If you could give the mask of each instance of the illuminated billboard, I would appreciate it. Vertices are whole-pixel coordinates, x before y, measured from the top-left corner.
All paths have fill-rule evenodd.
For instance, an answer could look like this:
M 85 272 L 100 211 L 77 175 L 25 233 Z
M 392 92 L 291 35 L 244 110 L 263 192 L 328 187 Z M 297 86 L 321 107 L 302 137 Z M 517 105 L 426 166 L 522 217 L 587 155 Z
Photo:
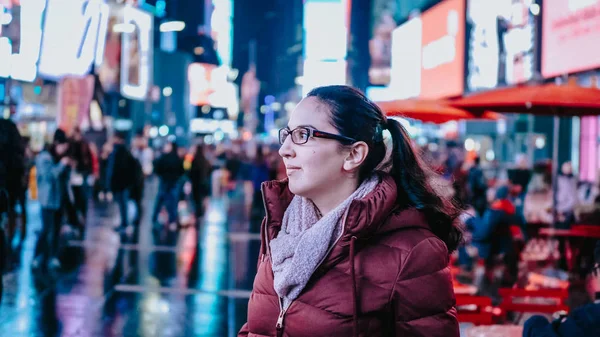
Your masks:
M 38 64 L 42 34 L 42 24 L 44 12 L 46 5 L 46 0 L 32 0 L 26 1 L 20 6 L 16 6 L 19 2 L 4 0 L 0 6 L 0 15 L 2 19 L 0 23 L 0 77 L 11 77 L 15 79 L 30 82 L 34 80 L 37 74 Z
M 58 79 L 68 75 L 81 76 L 88 74 L 97 58 L 98 45 L 103 46 L 103 38 L 106 33 L 109 11 L 108 5 L 102 0 L 48 0 L 44 20 L 44 31 L 39 63 L 39 73 L 46 78 Z
M 152 15 L 148 13 L 130 6 L 126 6 L 123 12 L 123 25 L 133 28 L 123 33 L 122 42 L 122 53 L 121 72 L 120 76 L 121 82 L 121 91 L 122 95 L 129 98 L 142 100 L 146 98 L 149 90 L 151 66 L 152 66 L 152 55 L 153 19 Z

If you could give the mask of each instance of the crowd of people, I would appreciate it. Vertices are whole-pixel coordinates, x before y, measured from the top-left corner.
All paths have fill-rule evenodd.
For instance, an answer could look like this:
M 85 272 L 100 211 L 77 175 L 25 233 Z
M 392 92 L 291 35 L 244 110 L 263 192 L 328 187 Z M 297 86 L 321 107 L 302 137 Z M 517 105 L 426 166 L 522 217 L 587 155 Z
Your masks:
M 126 133 L 117 132 L 100 147 L 85 139 L 81 131 L 76 128 L 69 133 L 58 128 L 53 135 L 52 140 L 40 153 L 34 154 L 11 121 L 0 119 L 2 135 L 0 184 L 1 212 L 7 219 L 0 233 L 5 254 L 2 260 L 4 270 L 9 270 L 18 265 L 21 248 L 27 234 L 26 203 L 30 180 L 34 183 L 35 196 L 39 202 L 42 227 L 37 239 L 32 267 L 39 272 L 60 269 L 60 233 L 66 229 L 79 239 L 84 239 L 90 197 L 97 201 L 117 204 L 120 220 L 114 231 L 129 234 L 134 240 L 137 236 L 142 216 L 146 211 L 154 226 L 163 226 L 174 230 L 190 224 L 180 222 L 178 207 L 180 201 L 187 201 L 195 215 L 194 225 L 201 225 L 207 204 L 207 198 L 211 195 L 232 195 L 238 193 L 243 198 L 247 215 L 252 221 L 253 229 L 257 231 L 264 212 L 260 190 L 261 182 L 285 177 L 285 172 L 275 148 L 266 144 L 252 144 L 235 141 L 231 143 L 218 145 L 198 144 L 187 148 L 180 145 L 177 139 L 169 138 L 159 150 L 150 147 L 150 140 L 140 131 L 129 140 Z M 143 204 L 145 185 L 152 179 L 158 179 L 158 189 L 152 209 L 145 210 Z M 13 248 L 14 236 L 21 232 L 20 244 Z M 133 218 L 129 218 L 129 208 L 135 209 Z M 164 209 L 167 216 L 164 222 L 160 214 Z

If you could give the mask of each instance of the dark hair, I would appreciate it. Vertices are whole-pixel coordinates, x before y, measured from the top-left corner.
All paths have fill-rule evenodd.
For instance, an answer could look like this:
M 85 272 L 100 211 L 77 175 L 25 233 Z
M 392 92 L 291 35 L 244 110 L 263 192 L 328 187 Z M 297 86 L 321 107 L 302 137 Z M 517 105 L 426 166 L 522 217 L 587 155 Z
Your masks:
M 69 141 L 67 136 L 64 130 L 63 130 L 59 128 L 55 131 L 53 138 L 53 142 L 56 144 L 63 144 L 68 142 Z
M 370 149 L 365 161 L 359 170 L 359 181 L 363 180 L 375 172 L 381 165 L 386 156 L 386 147 L 382 136 L 383 129 L 388 129 L 392 138 L 393 147 L 391 158 L 390 174 L 395 181 L 397 189 L 397 203 L 404 208 L 415 207 L 423 212 L 434 234 L 444 241 L 449 251 L 454 251 L 462 240 L 462 230 L 455 224 L 460 212 L 452 199 L 446 198 L 440 195 L 433 186 L 431 182 L 437 175 L 424 163 L 418 154 L 413 148 L 411 140 L 405 128 L 396 120 L 388 119 L 379 107 L 367 98 L 358 90 L 348 86 L 338 85 L 319 87 L 312 90 L 307 97 L 314 97 L 327 106 L 331 113 L 331 122 L 340 134 L 366 143 Z

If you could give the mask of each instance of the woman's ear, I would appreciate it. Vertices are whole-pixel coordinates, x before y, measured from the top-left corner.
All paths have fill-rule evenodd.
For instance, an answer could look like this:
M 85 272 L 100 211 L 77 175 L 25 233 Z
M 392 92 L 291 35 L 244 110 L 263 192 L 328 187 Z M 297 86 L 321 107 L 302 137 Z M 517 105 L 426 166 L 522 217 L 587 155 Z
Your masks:
M 352 172 L 357 170 L 363 163 L 366 159 L 369 152 L 369 147 L 365 142 L 361 141 L 353 144 L 347 156 L 344 161 L 343 168 L 345 171 Z

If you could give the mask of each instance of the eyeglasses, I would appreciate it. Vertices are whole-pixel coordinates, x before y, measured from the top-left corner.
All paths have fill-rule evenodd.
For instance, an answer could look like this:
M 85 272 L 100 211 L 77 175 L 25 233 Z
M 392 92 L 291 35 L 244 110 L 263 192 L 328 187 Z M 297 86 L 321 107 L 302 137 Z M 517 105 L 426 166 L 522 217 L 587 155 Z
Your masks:
M 337 140 L 343 143 L 351 144 L 356 142 L 355 139 L 339 135 L 329 133 L 317 130 L 312 128 L 306 127 L 298 127 L 292 130 L 288 128 L 284 128 L 279 130 L 279 141 L 281 145 L 283 145 L 288 136 L 291 135 L 291 139 L 294 144 L 301 145 L 307 143 L 311 137 Z

